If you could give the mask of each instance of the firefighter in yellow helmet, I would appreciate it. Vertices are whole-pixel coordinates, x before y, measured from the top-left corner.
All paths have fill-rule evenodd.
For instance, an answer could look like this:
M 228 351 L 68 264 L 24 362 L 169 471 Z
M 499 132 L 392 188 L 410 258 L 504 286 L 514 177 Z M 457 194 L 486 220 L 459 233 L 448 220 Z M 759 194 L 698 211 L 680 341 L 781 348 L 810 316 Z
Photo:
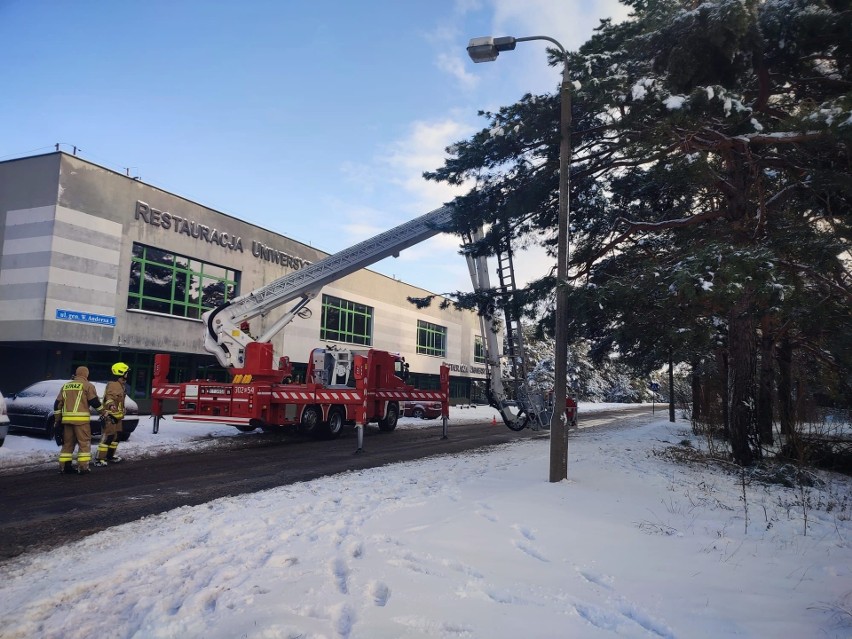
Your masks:
M 76 473 L 82 474 L 90 472 L 91 450 L 90 406 L 98 410 L 101 405 L 94 385 L 88 381 L 89 371 L 86 366 L 80 366 L 76 369 L 74 377 L 63 385 L 54 403 L 55 424 L 63 430 L 63 442 L 59 457 L 60 473 L 75 473 L 72 463 L 74 450 L 79 445 Z
M 111 370 L 115 379 L 107 383 L 104 394 L 103 402 L 104 408 L 104 426 L 102 435 L 98 448 L 95 466 L 107 466 L 108 464 L 121 462 L 122 458 L 116 455 L 119 435 L 122 431 L 122 420 L 124 416 L 127 378 L 130 369 L 126 363 L 118 362 L 113 365 Z

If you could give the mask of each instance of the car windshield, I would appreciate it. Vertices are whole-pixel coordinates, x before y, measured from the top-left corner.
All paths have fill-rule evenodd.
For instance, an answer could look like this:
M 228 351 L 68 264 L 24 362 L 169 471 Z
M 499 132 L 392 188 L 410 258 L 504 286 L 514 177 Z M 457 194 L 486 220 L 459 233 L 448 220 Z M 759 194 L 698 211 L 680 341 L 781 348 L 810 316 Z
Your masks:
M 34 384 L 17 393 L 16 397 L 22 398 L 31 397 L 53 397 L 58 394 L 62 386 L 67 380 L 46 380 Z M 106 382 L 93 381 L 92 383 L 97 391 L 99 396 L 102 396 L 106 386 Z
M 44 381 L 32 385 L 21 391 L 16 394 L 16 397 L 43 397 L 49 395 L 56 395 L 58 392 L 61 385 L 61 381 Z

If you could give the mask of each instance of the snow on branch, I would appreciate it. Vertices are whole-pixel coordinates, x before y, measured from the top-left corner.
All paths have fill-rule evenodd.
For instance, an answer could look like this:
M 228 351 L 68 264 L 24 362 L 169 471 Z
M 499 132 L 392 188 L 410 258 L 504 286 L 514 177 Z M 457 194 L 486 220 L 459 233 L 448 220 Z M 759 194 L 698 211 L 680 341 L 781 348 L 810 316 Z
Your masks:
M 704 128 L 699 131 L 690 131 L 678 128 L 674 130 L 682 137 L 682 148 L 687 151 L 718 151 L 751 145 L 764 145 L 793 144 L 815 140 L 825 137 L 826 133 L 818 131 L 764 133 L 742 134 L 734 136 L 729 136 L 719 130 Z
M 718 209 L 710 209 L 702 213 L 684 218 L 680 218 L 655 222 L 648 222 L 632 221 L 622 217 L 616 219 L 615 224 L 626 224 L 628 234 L 639 231 L 647 232 L 652 231 L 660 231 L 675 228 L 681 228 L 695 225 L 710 220 L 716 219 L 723 216 L 724 212 Z
M 739 135 L 734 139 L 741 139 L 746 141 L 751 144 L 756 144 L 769 145 L 782 143 L 789 144 L 809 141 L 818 139 L 825 136 L 825 132 L 815 131 L 808 131 L 804 132 L 778 132 L 765 134 L 761 133 Z
M 638 232 L 654 232 L 691 226 L 722 217 L 725 213 L 721 210 L 713 209 L 687 218 L 670 219 L 658 222 L 642 222 L 629 220 L 623 217 L 616 218 L 612 228 L 625 224 L 627 228 L 605 244 L 586 261 L 586 267 L 578 270 L 572 279 L 577 279 L 584 276 L 591 270 L 592 265 Z

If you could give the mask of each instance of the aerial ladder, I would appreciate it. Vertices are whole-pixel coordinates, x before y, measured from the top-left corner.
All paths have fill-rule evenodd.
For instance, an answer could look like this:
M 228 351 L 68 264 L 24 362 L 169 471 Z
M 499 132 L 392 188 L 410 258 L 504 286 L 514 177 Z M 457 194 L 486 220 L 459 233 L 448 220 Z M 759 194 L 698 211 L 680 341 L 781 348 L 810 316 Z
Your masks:
M 507 354 L 511 364 L 511 371 L 516 393 L 522 392 L 519 380 L 526 380 L 527 370 L 524 354 L 524 340 L 520 318 L 515 315 L 512 304 L 517 291 L 515 280 L 513 253 L 509 239 L 508 231 L 503 236 L 501 243 L 502 245 L 496 256 L 497 262 L 497 273 L 499 285 L 499 292 L 504 301 L 504 311 Z
M 247 351 L 255 344 L 269 343 L 274 336 L 292 322 L 319 293 L 323 286 L 390 256 L 398 256 L 401 251 L 449 229 L 453 210 L 445 206 L 410 221 L 279 278 L 271 283 L 205 313 L 202 318 L 206 326 L 204 347 L 214 355 L 222 366 L 232 370 L 236 374 L 244 372 L 258 375 L 256 370 L 246 371 Z M 292 306 L 259 336 L 254 338 L 240 328 L 242 323 L 292 301 Z M 281 375 L 271 373 L 272 381 L 281 381 Z M 265 370 L 261 377 L 270 376 Z
M 332 347 L 314 349 L 309 357 L 306 383 L 292 386 L 283 382 L 293 372 L 287 356 L 276 357 L 271 339 L 296 318 L 309 314 L 307 307 L 326 285 L 443 232 L 451 231 L 453 208 L 444 206 L 293 272 L 204 313 L 204 346 L 232 376 L 230 384 L 199 380 L 178 384 L 168 382 L 169 357 L 164 354 L 156 356 L 152 394 L 152 412 L 157 432 L 164 399 L 178 399 L 177 420 L 232 423 L 243 431 L 261 426 L 294 424 L 333 438 L 345 421 L 357 423 L 360 451 L 365 423 L 376 420 L 382 430 L 394 430 L 400 401 L 419 400 L 442 401 L 445 437 L 448 414 L 449 368 L 441 365 L 441 391 L 421 391 L 407 385 L 399 357 L 375 349 L 353 350 Z M 481 318 L 487 365 L 487 396 L 490 404 L 499 410 L 505 423 L 510 429 L 537 428 L 543 423 L 543 408 L 530 398 L 524 386 L 517 392 L 514 405 L 506 400 L 501 377 L 500 351 L 497 339 L 499 330 L 493 319 Z M 486 258 L 467 258 L 475 291 L 490 289 Z M 255 338 L 245 329 L 247 321 L 266 314 L 283 306 L 286 311 Z
M 515 392 L 514 403 L 508 399 L 504 388 L 498 341 L 499 330 L 497 317 L 480 314 L 480 321 L 486 357 L 486 396 L 490 405 L 499 411 L 506 426 L 517 432 L 528 427 L 534 430 L 549 429 L 551 409 L 543 393 L 532 392 L 528 385 L 520 320 L 511 312 L 511 304 L 504 304 L 504 315 L 512 384 Z M 469 248 L 483 237 L 482 229 L 478 229 L 467 236 L 465 254 L 474 290 L 479 291 L 491 289 L 487 258 L 483 256 L 475 256 Z M 507 239 L 506 244 L 498 254 L 498 274 L 501 295 L 507 296 L 515 293 L 514 270 L 511 260 L 511 250 Z

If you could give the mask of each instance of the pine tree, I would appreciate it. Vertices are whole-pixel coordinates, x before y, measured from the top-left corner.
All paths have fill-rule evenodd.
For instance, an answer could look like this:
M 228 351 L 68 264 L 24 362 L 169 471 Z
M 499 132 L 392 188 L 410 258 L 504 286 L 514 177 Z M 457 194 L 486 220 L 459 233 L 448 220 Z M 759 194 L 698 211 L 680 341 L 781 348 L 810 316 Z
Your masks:
M 618 25 L 604 20 L 594 36 L 569 58 L 574 82 L 571 185 L 571 336 L 591 340 L 591 354 L 600 360 L 613 355 L 648 371 L 666 362 L 671 352 L 679 361 L 723 360 L 719 381 L 734 460 L 745 465 L 761 454 L 760 441 L 772 419 L 772 390 L 781 341 L 816 378 L 849 392 L 852 279 L 849 273 L 852 117 L 852 11 L 840 0 L 621 0 L 634 10 L 631 19 Z M 489 223 L 491 231 L 474 251 L 493 252 L 507 231 L 515 241 L 538 241 L 554 247 L 558 195 L 558 96 L 525 96 L 517 104 L 484 115 L 490 126 L 452 148 L 446 165 L 425 177 L 457 183 L 475 177 L 476 188 L 455 201 L 459 230 Z M 524 310 L 534 314 L 553 291 L 553 274 L 547 274 L 521 297 Z M 791 400 L 787 387 L 780 394 L 782 403 Z M 542 326 L 552 326 L 552 315 L 544 315 Z

